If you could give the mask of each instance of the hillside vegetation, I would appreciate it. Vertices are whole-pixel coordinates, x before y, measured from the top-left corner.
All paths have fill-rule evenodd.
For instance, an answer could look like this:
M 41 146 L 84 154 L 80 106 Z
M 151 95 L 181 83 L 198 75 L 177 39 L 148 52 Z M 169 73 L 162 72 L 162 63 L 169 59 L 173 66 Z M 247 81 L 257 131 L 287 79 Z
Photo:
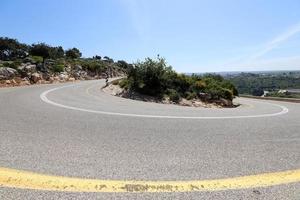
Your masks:
M 300 71 L 294 71 L 292 72 L 268 72 L 262 73 L 241 73 L 225 77 L 235 85 L 237 89 L 240 94 L 245 94 L 257 96 L 260 96 L 264 94 L 264 91 L 272 92 L 272 94 L 276 94 L 276 90 L 292 88 L 295 89 L 300 89 Z
M 178 102 L 183 98 L 190 100 L 197 99 L 208 102 L 214 102 L 222 104 L 222 100 L 228 100 L 231 102 L 234 96 L 238 95 L 237 91 L 233 84 L 219 75 L 210 74 L 203 76 L 194 75 L 190 76 L 183 74 L 176 73 L 171 66 L 167 65 L 165 59 L 159 57 L 156 59 L 147 58 L 143 61 L 141 61 L 129 66 L 127 70 L 127 77 L 119 82 L 119 85 L 124 88 L 129 92 L 135 92 L 146 95 L 154 96 L 161 99 L 168 98 L 174 102 Z
M 0 37 L 0 83 L 9 85 L 13 85 L 43 83 L 49 83 L 57 81 L 61 82 L 71 80 L 81 80 L 101 78 L 109 76 L 110 77 L 125 75 L 125 70 L 128 64 L 124 61 L 115 61 L 107 56 L 103 57 L 96 55 L 91 58 L 82 58 L 82 54 L 78 48 L 72 48 L 65 50 L 60 46 L 55 47 L 44 43 L 39 43 L 30 45 L 18 42 L 16 39 L 6 38 Z
M 82 58 L 82 54 L 79 49 L 75 47 L 66 50 L 59 46 L 53 46 L 43 43 L 38 43 L 30 45 L 18 42 L 16 39 L 4 38 L 0 38 L 0 85 L 5 86 L 28 85 L 28 84 L 60 82 L 103 78 L 121 76 L 126 77 L 118 83 L 127 93 L 132 93 L 146 95 L 160 99 L 167 99 L 173 102 L 177 103 L 183 99 L 190 100 L 200 100 L 204 102 L 212 102 L 221 105 L 228 106 L 232 106 L 232 100 L 238 94 L 236 89 L 232 83 L 218 75 L 209 74 L 204 76 L 193 75 L 191 76 L 177 73 L 166 63 L 165 59 L 158 57 L 156 59 L 146 58 L 145 60 L 130 64 L 125 61 L 115 61 L 107 56 L 103 57 L 96 55 L 91 58 Z

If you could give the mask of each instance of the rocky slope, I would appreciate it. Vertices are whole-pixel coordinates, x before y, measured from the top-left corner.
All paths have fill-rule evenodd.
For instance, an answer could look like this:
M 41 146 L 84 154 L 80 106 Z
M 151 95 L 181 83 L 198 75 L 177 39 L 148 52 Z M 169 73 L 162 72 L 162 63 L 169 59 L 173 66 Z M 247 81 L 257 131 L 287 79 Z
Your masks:
M 116 68 L 111 68 L 101 72 L 102 73 L 97 73 L 86 70 L 85 71 L 81 65 L 75 65 L 65 64 L 63 72 L 52 72 L 49 66 L 41 64 L 30 62 L 25 62 L 27 63 L 22 63 L 14 69 L 9 67 L 0 67 L 0 87 L 21 86 L 35 84 L 46 84 L 63 82 L 81 80 L 88 80 L 104 78 L 108 77 L 124 76 L 124 72 L 120 69 Z

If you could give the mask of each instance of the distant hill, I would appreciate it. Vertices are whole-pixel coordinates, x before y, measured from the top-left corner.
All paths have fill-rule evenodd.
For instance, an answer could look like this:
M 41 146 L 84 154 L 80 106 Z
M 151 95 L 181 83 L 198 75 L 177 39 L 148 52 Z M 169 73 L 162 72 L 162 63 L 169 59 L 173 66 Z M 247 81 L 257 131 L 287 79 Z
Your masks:
M 237 88 L 240 94 L 248 94 L 257 96 L 261 96 L 266 91 L 273 92 L 277 92 L 278 90 L 295 89 L 300 89 L 300 71 L 269 71 L 267 72 L 256 72 L 246 73 L 228 74 L 224 75 L 225 79 L 230 80 Z
M 224 72 L 217 72 L 209 73 L 211 72 L 203 73 L 185 73 L 188 75 L 196 74 L 197 75 L 203 76 L 206 74 L 215 74 L 220 75 L 226 79 L 232 82 L 236 87 L 240 95 L 241 94 L 245 94 L 259 96 L 263 95 L 265 90 L 274 93 L 280 90 L 287 90 L 300 89 L 300 70 L 281 70 L 279 71 L 260 71 L 242 72 L 238 71 Z

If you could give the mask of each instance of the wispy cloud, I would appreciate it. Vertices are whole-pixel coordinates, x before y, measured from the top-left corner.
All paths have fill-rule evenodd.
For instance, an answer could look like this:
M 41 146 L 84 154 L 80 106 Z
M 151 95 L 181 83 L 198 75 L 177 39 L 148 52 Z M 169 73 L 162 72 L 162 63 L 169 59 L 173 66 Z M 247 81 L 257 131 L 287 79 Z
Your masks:
M 191 70 L 188 72 L 206 72 L 211 71 L 208 69 L 212 69 L 211 72 L 226 71 L 248 71 L 279 70 L 300 70 L 300 56 L 290 56 L 286 57 L 281 57 L 266 59 L 262 59 L 250 62 L 245 62 L 228 64 L 224 65 L 210 65 L 200 66 L 190 65 L 186 66 Z M 187 72 L 185 71 L 180 71 L 183 72 Z M 198 70 L 201 69 L 203 70 Z
M 290 56 L 288 57 L 282 57 L 267 59 L 262 59 L 250 62 L 246 62 L 238 64 L 231 65 L 227 67 L 228 70 L 233 71 L 241 71 L 241 69 L 246 70 L 244 71 L 263 70 L 277 70 L 286 69 L 293 70 L 300 69 L 300 56 Z
M 285 68 L 296 69 L 294 68 L 300 69 L 300 56 L 286 57 L 280 57 L 267 59 L 263 59 L 263 56 L 275 49 L 279 47 L 286 42 L 291 38 L 296 35 L 300 33 L 300 23 L 298 23 L 291 27 L 290 27 L 283 33 L 278 35 L 265 44 L 258 48 L 255 52 L 250 54 L 237 57 L 226 63 L 222 65 L 230 70 L 242 69 L 249 70 L 258 68 L 263 69 L 267 68 L 270 69 L 274 68 L 275 69 Z
M 274 38 L 271 41 L 264 45 L 264 48 L 260 50 L 254 54 L 249 57 L 249 60 L 255 60 L 261 57 L 279 46 L 295 35 L 299 33 L 300 33 L 300 23 L 289 28 L 288 30 Z

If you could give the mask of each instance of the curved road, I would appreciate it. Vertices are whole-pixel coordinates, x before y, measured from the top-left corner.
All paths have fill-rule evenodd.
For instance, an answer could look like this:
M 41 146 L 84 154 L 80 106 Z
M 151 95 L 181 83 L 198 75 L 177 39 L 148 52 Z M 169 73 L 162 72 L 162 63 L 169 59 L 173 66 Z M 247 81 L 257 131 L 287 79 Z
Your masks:
M 243 105 L 232 109 L 216 109 L 194 108 L 142 102 L 115 97 L 101 91 L 104 80 L 52 85 L 39 85 L 27 87 L 0 89 L 0 184 L 6 168 L 56 176 L 109 180 L 171 181 L 210 180 L 281 172 L 300 169 L 300 104 L 291 103 L 254 100 L 240 98 L 236 100 Z M 108 193 L 49 191 L 5 187 L 0 187 L 0 199 L 232 199 L 300 199 L 300 181 L 265 187 L 255 186 L 244 189 L 227 189 L 219 191 L 197 191 L 141 193 Z

